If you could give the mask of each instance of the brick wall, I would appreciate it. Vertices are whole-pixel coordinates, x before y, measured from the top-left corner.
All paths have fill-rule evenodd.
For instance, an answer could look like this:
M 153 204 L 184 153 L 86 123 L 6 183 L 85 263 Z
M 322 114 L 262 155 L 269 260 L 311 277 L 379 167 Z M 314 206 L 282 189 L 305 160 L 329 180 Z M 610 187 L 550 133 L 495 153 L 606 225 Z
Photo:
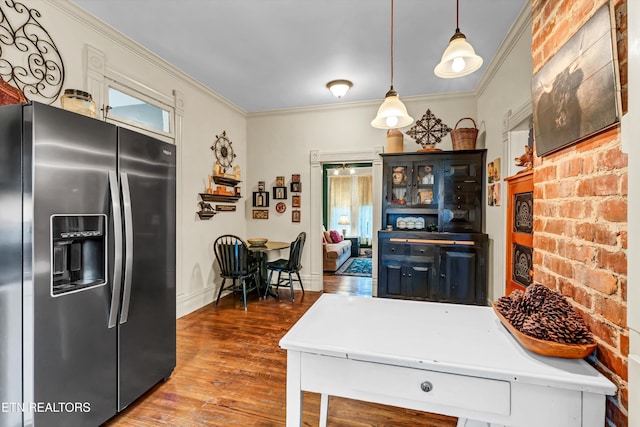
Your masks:
M 534 281 L 558 290 L 568 297 L 581 313 L 597 340 L 598 349 L 588 360 L 617 385 L 618 394 L 607 399 L 607 426 L 628 426 L 627 358 L 629 351 L 629 331 L 626 323 L 627 249 L 627 156 L 622 152 L 619 126 L 610 129 L 548 156 L 534 159 Z M 602 0 L 532 0 L 533 38 L 532 51 L 535 74 L 606 1 Z M 615 7 L 615 19 L 623 104 L 623 111 L 626 111 L 626 0 L 613 0 Z

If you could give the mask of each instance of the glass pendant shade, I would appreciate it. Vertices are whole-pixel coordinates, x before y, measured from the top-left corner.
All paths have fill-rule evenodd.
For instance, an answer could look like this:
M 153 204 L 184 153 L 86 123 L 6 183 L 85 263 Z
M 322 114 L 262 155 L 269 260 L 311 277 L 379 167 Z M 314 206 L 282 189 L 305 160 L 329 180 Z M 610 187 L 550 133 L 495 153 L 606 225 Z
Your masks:
M 379 108 L 376 117 L 371 123 L 371 127 L 382 129 L 392 129 L 405 127 L 410 125 L 413 123 L 414 119 L 408 115 L 407 109 L 400 99 L 396 91 L 392 87 L 387 93 L 383 102 Z
M 440 63 L 435 67 L 434 72 L 436 76 L 443 78 L 453 78 L 465 76 L 479 69 L 483 63 L 483 59 L 475 53 L 474 49 L 466 40 L 466 36 L 457 29 L 456 32 L 451 38 L 448 46 L 443 53 Z

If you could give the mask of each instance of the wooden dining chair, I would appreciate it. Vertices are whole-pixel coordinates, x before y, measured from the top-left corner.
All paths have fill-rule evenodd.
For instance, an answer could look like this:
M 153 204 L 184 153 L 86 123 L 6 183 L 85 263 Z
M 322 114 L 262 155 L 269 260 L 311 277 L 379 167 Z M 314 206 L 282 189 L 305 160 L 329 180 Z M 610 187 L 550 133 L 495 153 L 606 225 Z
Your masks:
M 258 289 L 258 265 L 255 260 L 244 241 L 239 237 L 232 235 L 224 235 L 217 238 L 214 243 L 214 251 L 217 262 L 221 271 L 222 283 L 220 287 L 216 301 L 217 306 L 223 290 L 242 291 L 243 295 L 243 299 L 244 309 L 247 310 L 247 293 Z M 231 279 L 231 284 L 225 288 L 226 279 Z M 253 278 L 253 281 L 248 284 L 249 278 Z
M 266 263 L 269 274 L 265 291 L 265 299 L 271 287 L 275 287 L 276 296 L 281 283 L 286 281 L 290 289 L 291 301 L 294 301 L 293 281 L 298 281 L 304 295 L 304 288 L 299 273 L 302 267 L 301 262 L 302 253 L 306 238 L 306 233 L 302 232 L 297 236 L 296 240 L 291 243 L 289 257 L 288 259 L 280 259 Z M 278 272 L 277 280 L 275 284 L 270 283 L 274 272 Z M 282 273 L 286 273 L 286 277 L 282 278 Z M 294 273 L 297 279 L 293 277 Z

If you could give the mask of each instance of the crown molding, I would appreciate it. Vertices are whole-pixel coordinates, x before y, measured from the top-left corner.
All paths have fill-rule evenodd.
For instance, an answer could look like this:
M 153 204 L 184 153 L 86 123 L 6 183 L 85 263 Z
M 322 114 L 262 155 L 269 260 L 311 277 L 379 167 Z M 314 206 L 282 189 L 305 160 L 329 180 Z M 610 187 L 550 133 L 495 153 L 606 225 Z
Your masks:
M 526 31 L 531 32 L 532 23 L 531 4 L 527 1 L 523 7 L 516 20 L 511 27 L 505 38 L 499 47 L 497 52 L 487 69 L 478 83 L 474 91 L 477 97 L 481 96 L 506 60 L 515 47 L 517 43 Z
M 189 84 L 198 91 L 206 93 L 217 101 L 221 103 L 244 116 L 248 115 L 246 111 L 206 86 L 175 66 L 107 24 L 69 0 L 43 0 L 53 8 L 63 13 L 72 18 L 81 24 L 93 30 L 111 40 L 120 47 L 124 49 L 159 68 L 170 75 L 184 82 Z
M 255 112 L 250 112 L 246 114 L 246 118 L 253 118 L 271 116 L 279 116 L 291 114 L 313 113 L 323 111 L 337 111 L 345 109 L 353 110 L 355 108 L 377 109 L 384 98 L 373 100 L 349 102 L 345 103 L 324 105 L 301 107 L 287 109 L 271 110 Z M 400 99 L 406 104 L 426 103 L 447 100 L 467 98 L 471 97 L 475 99 L 476 95 L 475 91 L 466 91 L 462 92 L 451 92 L 421 95 L 411 96 L 404 96 Z

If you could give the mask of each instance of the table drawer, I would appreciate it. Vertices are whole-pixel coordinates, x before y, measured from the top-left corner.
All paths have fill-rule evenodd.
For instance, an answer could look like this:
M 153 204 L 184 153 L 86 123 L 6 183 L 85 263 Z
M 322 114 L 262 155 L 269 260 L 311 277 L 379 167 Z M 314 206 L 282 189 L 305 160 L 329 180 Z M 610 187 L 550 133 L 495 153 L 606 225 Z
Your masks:
M 303 375 L 303 389 L 354 398 L 396 405 L 403 401 L 405 407 L 421 408 L 425 410 L 433 410 L 442 406 L 507 416 L 511 413 L 511 389 L 509 381 L 505 381 L 375 363 L 315 355 L 303 354 L 303 364 L 305 372 L 314 372 L 313 379 Z M 418 405 L 406 405 L 409 401 L 418 403 Z M 441 410 L 435 412 L 448 413 Z

